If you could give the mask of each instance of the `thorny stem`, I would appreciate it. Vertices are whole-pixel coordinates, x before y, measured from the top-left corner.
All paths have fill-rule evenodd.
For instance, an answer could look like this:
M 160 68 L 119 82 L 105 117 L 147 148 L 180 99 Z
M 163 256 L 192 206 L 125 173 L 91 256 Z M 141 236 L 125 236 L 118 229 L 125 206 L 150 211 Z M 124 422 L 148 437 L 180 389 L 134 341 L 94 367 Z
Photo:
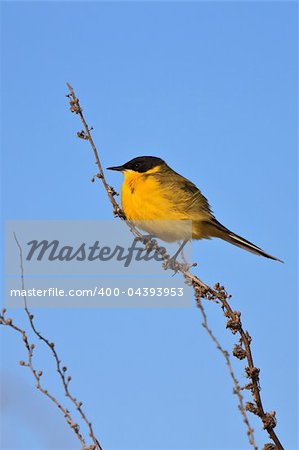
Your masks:
M 232 310 L 228 302 L 230 297 L 222 286 L 216 284 L 213 289 L 200 280 L 197 276 L 193 275 L 189 270 L 193 265 L 189 266 L 184 263 L 180 263 L 176 261 L 170 265 L 168 263 L 170 258 L 164 247 L 160 247 L 154 239 L 148 238 L 145 239 L 132 223 L 126 220 L 124 213 L 114 198 L 115 191 L 106 181 L 100 161 L 98 152 L 85 119 L 78 99 L 71 85 L 67 83 L 69 91 L 67 95 L 69 99 L 71 112 L 78 114 L 84 127 L 83 131 L 77 133 L 78 137 L 82 138 L 89 141 L 91 145 L 99 172 L 97 176 L 102 182 L 107 193 L 113 208 L 114 215 L 126 221 L 133 234 L 143 242 L 147 249 L 150 249 L 160 254 L 164 261 L 163 267 L 181 273 L 185 279 L 186 283 L 193 286 L 197 304 L 203 316 L 203 325 L 209 335 L 223 355 L 228 366 L 230 374 L 234 382 L 235 392 L 238 397 L 239 403 L 239 408 L 246 426 L 250 444 L 256 449 L 257 448 L 254 438 L 253 430 L 250 425 L 247 415 L 247 411 L 254 413 L 262 420 L 263 426 L 272 440 L 275 444 L 277 450 L 283 450 L 283 447 L 274 430 L 276 423 L 275 412 L 269 413 L 265 413 L 260 394 L 260 390 L 259 369 L 254 366 L 253 358 L 251 350 L 251 338 L 248 332 L 244 330 L 240 319 L 241 313 Z M 233 372 L 228 352 L 222 348 L 207 324 L 206 315 L 202 306 L 201 299 L 210 300 L 220 303 L 227 321 L 227 326 L 235 335 L 237 332 L 240 337 L 240 342 L 234 349 L 233 355 L 240 359 L 246 358 L 248 366 L 245 368 L 246 376 L 250 379 L 250 383 L 243 388 L 251 391 L 254 403 L 247 402 L 244 406 L 241 388 Z

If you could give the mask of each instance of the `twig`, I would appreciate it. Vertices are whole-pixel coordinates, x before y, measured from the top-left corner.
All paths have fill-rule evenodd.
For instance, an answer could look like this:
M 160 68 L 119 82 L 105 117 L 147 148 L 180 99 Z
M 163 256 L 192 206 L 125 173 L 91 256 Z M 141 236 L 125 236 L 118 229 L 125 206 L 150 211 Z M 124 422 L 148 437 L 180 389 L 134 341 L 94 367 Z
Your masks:
M 147 247 L 161 255 L 164 261 L 164 268 L 173 270 L 182 274 L 187 284 L 193 286 L 196 301 L 204 320 L 203 325 L 212 339 L 223 354 L 226 360 L 230 374 L 233 379 L 235 389 L 239 402 L 239 408 L 246 426 L 250 444 L 256 449 L 257 448 L 254 440 L 253 430 L 249 423 L 246 411 L 250 411 L 259 417 L 262 421 L 264 429 L 267 431 L 269 436 L 275 444 L 277 450 L 283 450 L 283 447 L 274 430 L 276 423 L 275 412 L 268 413 L 264 411 L 260 394 L 259 377 L 259 369 L 255 367 L 250 346 L 251 342 L 251 338 L 248 332 L 244 330 L 240 319 L 241 313 L 237 311 L 233 311 L 228 302 L 229 296 L 223 286 L 216 284 L 213 289 L 200 280 L 197 276 L 193 275 L 189 270 L 191 266 L 176 261 L 170 266 L 168 263 L 170 258 L 164 247 L 160 247 L 154 239 L 148 238 L 145 239 L 132 223 L 126 220 L 124 213 L 114 198 L 115 191 L 106 181 L 100 161 L 97 149 L 90 133 L 91 129 L 88 126 L 78 99 L 71 85 L 67 83 L 69 93 L 66 95 L 69 99 L 71 112 L 79 115 L 84 128 L 85 129 L 77 133 L 78 137 L 82 138 L 90 142 L 95 158 L 98 169 L 97 177 L 101 180 L 106 191 L 113 208 L 114 215 L 125 221 L 134 235 L 142 241 Z M 201 299 L 212 300 L 221 304 L 224 314 L 227 319 L 226 327 L 230 329 L 233 334 L 238 334 L 240 338 L 239 343 L 234 347 L 233 355 L 238 358 L 247 360 L 246 375 L 251 381 L 242 389 L 249 389 L 253 398 L 253 403 L 248 402 L 244 405 L 241 393 L 241 388 L 234 374 L 227 351 L 222 348 L 207 324 L 205 312 L 202 308 Z
M 225 359 L 231 377 L 234 385 L 234 394 L 236 394 L 238 398 L 239 405 L 238 406 L 244 422 L 246 426 L 249 442 L 255 450 L 258 450 L 257 444 L 256 444 L 254 436 L 254 431 L 250 424 L 247 413 L 244 403 L 244 399 L 242 393 L 242 389 L 234 373 L 232 365 L 228 351 L 223 348 L 218 340 L 212 331 L 208 324 L 207 317 L 206 313 L 203 307 L 202 302 L 200 297 L 196 298 L 197 305 L 201 312 L 203 318 L 203 322 L 202 324 L 205 329 L 217 348 L 222 354 Z
M 0 315 L 0 324 L 9 327 L 14 330 L 22 336 L 22 340 L 27 350 L 28 354 L 28 362 L 20 361 L 20 366 L 25 366 L 29 368 L 36 381 L 36 388 L 43 394 L 51 400 L 59 409 L 63 414 L 68 424 L 74 432 L 79 440 L 82 446 L 82 448 L 87 450 L 86 442 L 79 430 L 79 426 L 73 419 L 71 415 L 69 410 L 62 405 L 59 401 L 42 386 L 41 379 L 43 372 L 34 368 L 33 363 L 33 352 L 35 345 L 30 343 L 27 336 L 26 332 L 22 329 L 13 323 L 11 318 L 6 319 L 5 314 L 6 310 L 5 307 Z
M 84 422 L 87 426 L 89 431 L 89 435 L 92 440 L 94 444 L 89 450 L 103 450 L 99 442 L 94 433 L 93 428 L 91 422 L 87 418 L 82 408 L 82 402 L 77 400 L 71 393 L 69 388 L 69 384 L 71 380 L 71 375 L 66 376 L 67 368 L 66 366 L 62 366 L 61 361 L 55 348 L 55 344 L 49 340 L 37 330 L 34 321 L 34 317 L 28 308 L 27 302 L 27 298 L 28 297 L 24 296 L 24 308 L 28 318 L 30 326 L 34 333 L 50 350 L 54 358 L 56 365 L 56 369 L 60 377 L 64 390 L 66 397 L 70 399 L 73 404 Z M 24 274 L 23 255 L 22 248 L 19 242 L 15 233 L 14 234 L 14 238 L 19 249 L 20 267 L 21 286 L 23 291 L 25 292 Z M 85 446 L 85 441 L 79 433 L 76 434 L 81 437 Z M 54 397 L 50 396 L 50 394 L 46 395 L 54 401 Z M 44 393 L 45 393 L 43 389 L 39 389 Z M 35 372 L 32 369 L 32 371 L 35 376 Z M 13 327 L 13 328 L 17 330 L 17 327 Z M 59 406 L 60 410 L 63 407 Z M 32 356 L 29 355 L 30 359 Z M 76 424 L 78 428 L 79 429 L 78 425 Z

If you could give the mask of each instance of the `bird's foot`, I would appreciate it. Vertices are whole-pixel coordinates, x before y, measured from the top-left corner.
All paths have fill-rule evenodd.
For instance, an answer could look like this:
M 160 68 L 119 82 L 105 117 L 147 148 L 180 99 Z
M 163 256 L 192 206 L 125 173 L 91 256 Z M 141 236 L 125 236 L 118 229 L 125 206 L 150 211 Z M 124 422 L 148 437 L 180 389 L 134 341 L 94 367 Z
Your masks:
M 154 250 L 157 244 L 156 240 L 154 240 L 154 236 L 150 234 L 146 234 L 148 235 L 143 235 L 135 237 L 134 239 L 134 243 L 141 242 L 145 247 L 146 252 L 149 253 L 153 250 Z
M 178 272 L 180 267 L 180 263 L 177 260 L 177 255 L 175 255 L 164 261 L 163 266 L 164 269 L 167 270 L 169 269 L 174 271 L 176 273 Z
M 163 267 L 165 270 L 169 269 L 174 271 L 176 274 L 178 271 L 187 272 L 192 268 L 197 266 L 197 263 L 192 263 L 190 264 L 186 262 L 181 262 L 177 261 L 177 255 L 175 255 L 171 257 L 163 263 Z
M 150 234 L 144 234 L 146 235 L 136 236 L 134 239 L 135 242 L 141 242 L 145 244 L 146 243 L 150 241 L 154 238 L 154 236 Z

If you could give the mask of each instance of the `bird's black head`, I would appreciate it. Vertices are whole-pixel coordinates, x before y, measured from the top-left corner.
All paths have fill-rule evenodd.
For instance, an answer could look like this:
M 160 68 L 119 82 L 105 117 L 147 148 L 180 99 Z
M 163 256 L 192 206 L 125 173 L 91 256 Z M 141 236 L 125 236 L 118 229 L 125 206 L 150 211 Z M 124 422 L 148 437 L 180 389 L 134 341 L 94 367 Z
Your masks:
M 112 167 L 106 168 L 110 170 L 123 171 L 130 170 L 141 173 L 144 173 L 155 167 L 156 167 L 166 163 L 161 159 L 157 157 L 151 156 L 144 156 L 140 157 L 137 157 L 133 159 L 121 166 Z

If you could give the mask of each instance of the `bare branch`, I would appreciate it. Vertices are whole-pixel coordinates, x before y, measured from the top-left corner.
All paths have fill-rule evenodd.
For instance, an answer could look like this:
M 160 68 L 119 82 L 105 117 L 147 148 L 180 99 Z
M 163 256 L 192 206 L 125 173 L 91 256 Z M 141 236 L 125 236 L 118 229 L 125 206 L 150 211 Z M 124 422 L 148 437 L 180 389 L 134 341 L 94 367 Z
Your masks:
M 25 346 L 28 352 L 28 362 L 26 363 L 22 361 L 21 365 L 29 367 L 36 381 L 36 387 L 54 403 L 63 413 L 69 426 L 72 428 L 84 449 L 89 450 L 103 450 L 93 431 L 92 423 L 88 419 L 82 407 L 82 402 L 77 400 L 75 396 L 71 392 L 69 387 L 71 379 L 71 376 L 66 374 L 67 370 L 67 367 L 62 365 L 61 361 L 55 348 L 55 344 L 48 339 L 40 332 L 36 328 L 33 315 L 28 308 L 27 297 L 24 295 L 24 308 L 31 328 L 33 332 L 50 350 L 55 361 L 57 371 L 62 383 L 65 395 L 72 403 L 87 426 L 89 431 L 89 435 L 93 442 L 92 446 L 86 447 L 86 441 L 79 431 L 79 426 L 72 418 L 68 409 L 64 408 L 60 402 L 55 397 L 42 387 L 40 380 L 42 373 L 41 371 L 38 372 L 34 369 L 32 361 L 34 344 L 30 345 L 25 331 L 13 324 L 12 319 L 8 319 L 6 320 L 4 316 L 5 310 L 2 311 L 3 315 L 0 315 L 0 324 L 9 326 L 16 331 L 22 334 L 22 338 Z M 23 256 L 22 248 L 14 232 L 14 238 L 19 249 L 21 286 L 23 291 L 25 292 Z
M 6 310 L 4 308 L 0 316 L 0 324 L 9 327 L 15 331 L 20 334 L 23 343 L 27 351 L 28 355 L 28 362 L 20 361 L 20 365 L 23 366 L 28 367 L 36 381 L 36 387 L 39 391 L 53 402 L 63 414 L 67 422 L 67 423 L 74 432 L 79 440 L 81 444 L 83 449 L 87 449 L 86 442 L 79 430 L 79 426 L 73 419 L 71 415 L 69 410 L 62 405 L 55 397 L 44 388 L 41 382 L 41 378 L 43 374 L 42 371 L 37 371 L 33 364 L 33 352 L 35 345 L 30 343 L 25 331 L 13 323 L 13 321 L 10 317 L 6 319 L 5 314 Z
M 247 416 L 247 411 L 253 412 L 261 419 L 264 428 L 274 443 L 277 450 L 283 450 L 283 447 L 274 430 L 276 423 L 275 412 L 268 413 L 264 411 L 260 393 L 259 369 L 255 367 L 251 350 L 251 338 L 248 332 L 244 330 L 240 319 L 241 313 L 232 309 L 228 302 L 231 296 L 226 291 L 223 286 L 216 284 L 213 289 L 207 285 L 196 276 L 190 272 L 191 265 L 175 261 L 173 264 L 169 265 L 170 256 L 167 253 L 164 247 L 159 246 L 155 240 L 151 238 L 144 238 L 131 222 L 127 221 L 124 213 L 114 198 L 115 191 L 106 181 L 100 161 L 97 149 L 93 140 L 78 99 L 71 85 L 67 83 L 69 91 L 67 95 L 69 99 L 71 112 L 78 114 L 85 129 L 76 134 L 81 138 L 90 142 L 95 158 L 98 169 L 98 174 L 96 175 L 102 182 L 113 208 L 114 215 L 125 221 L 132 233 L 144 243 L 146 247 L 156 252 L 162 256 L 164 262 L 163 267 L 182 274 L 187 284 L 193 286 L 196 301 L 203 317 L 203 325 L 209 335 L 225 358 L 230 374 L 233 380 L 235 392 L 238 398 L 240 411 L 245 424 L 250 444 L 256 449 L 257 447 L 254 438 L 254 433 Z M 205 312 L 202 306 L 201 299 L 207 300 L 211 300 L 220 305 L 227 320 L 226 327 L 230 329 L 232 333 L 239 335 L 239 342 L 235 347 L 233 351 L 233 355 L 240 360 L 246 359 L 247 363 L 245 370 L 246 376 L 251 380 L 245 387 L 241 388 L 234 374 L 228 352 L 223 349 L 208 326 Z M 253 402 L 244 404 L 243 397 L 241 393 L 241 389 L 251 391 Z
M 244 404 L 244 401 L 242 393 L 242 389 L 234 373 L 232 365 L 228 351 L 223 348 L 218 340 L 215 336 L 208 324 L 207 316 L 203 307 L 202 302 L 200 297 L 196 299 L 198 308 L 200 309 L 203 319 L 203 326 L 214 343 L 216 347 L 222 354 L 225 359 L 231 377 L 234 385 L 234 394 L 238 396 L 239 409 L 242 416 L 247 429 L 247 433 L 250 443 L 255 450 L 258 450 L 257 444 L 256 444 L 254 436 L 254 431 L 250 424 L 248 417 L 246 408 Z

